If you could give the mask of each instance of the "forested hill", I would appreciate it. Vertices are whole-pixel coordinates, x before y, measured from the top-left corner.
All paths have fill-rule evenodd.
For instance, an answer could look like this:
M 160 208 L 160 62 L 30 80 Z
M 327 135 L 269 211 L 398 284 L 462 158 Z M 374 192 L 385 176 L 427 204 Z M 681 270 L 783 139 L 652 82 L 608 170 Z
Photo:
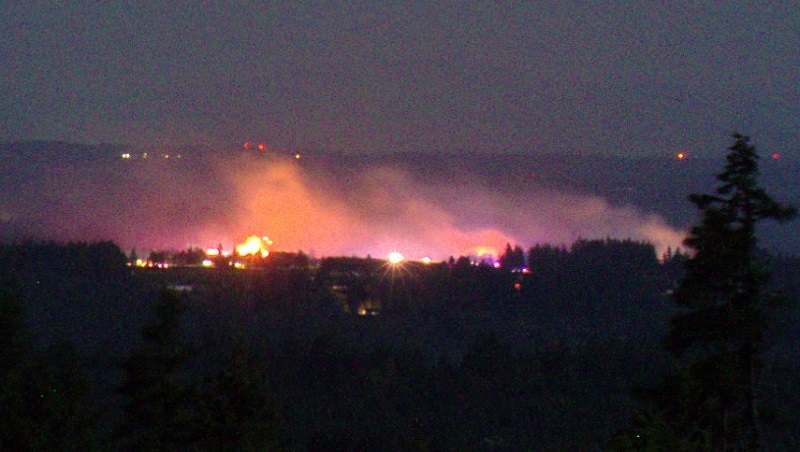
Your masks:
M 680 254 L 659 263 L 651 246 L 626 240 L 579 241 L 569 247 L 536 246 L 527 251 L 528 272 L 473 264 L 466 258 L 438 264 L 407 263 L 395 268 L 377 259 L 329 258 L 312 267 L 287 260 L 252 271 L 217 268 L 136 269 L 125 265 L 122 251 L 110 243 L 85 244 L 23 243 L 0 246 L 0 341 L 7 352 L 0 361 L 0 374 L 8 379 L 1 389 L 2 445 L 53 450 L 67 445 L 116 450 L 146 440 L 168 441 L 178 449 L 239 449 L 244 444 L 278 443 L 286 450 L 598 450 L 626 425 L 636 405 L 630 387 L 653 384 L 666 369 L 661 342 L 674 307 L 665 295 L 682 275 Z M 766 441 L 775 451 L 791 448 L 800 424 L 797 379 L 797 307 L 791 304 L 774 310 L 763 381 L 763 406 L 777 422 Z M 800 265 L 795 257 L 774 260 L 773 287 L 795 301 L 799 295 Z M 177 406 L 180 416 L 169 416 Z

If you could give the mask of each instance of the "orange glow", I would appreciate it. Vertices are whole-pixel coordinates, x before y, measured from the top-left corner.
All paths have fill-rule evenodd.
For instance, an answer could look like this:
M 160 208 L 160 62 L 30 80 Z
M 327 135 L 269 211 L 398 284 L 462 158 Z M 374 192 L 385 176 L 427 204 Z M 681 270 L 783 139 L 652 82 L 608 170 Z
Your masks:
M 430 186 L 422 184 L 404 171 L 385 167 L 372 167 L 348 175 L 347 183 L 337 179 L 339 173 L 330 169 L 324 161 L 305 167 L 286 160 L 263 161 L 252 155 L 241 154 L 236 161 L 222 165 L 229 183 L 235 191 L 234 206 L 225 225 L 211 223 L 203 230 L 198 242 L 211 243 L 238 237 L 234 243 L 240 243 L 254 231 L 270 231 L 270 237 L 279 237 L 280 249 L 289 251 L 301 250 L 323 256 L 350 255 L 379 255 L 387 260 L 389 252 L 401 249 L 406 256 L 429 256 L 434 261 L 446 260 L 450 256 L 471 256 L 479 259 L 498 256 L 506 244 L 521 241 L 513 234 L 527 234 L 538 242 L 569 243 L 575 234 L 588 237 L 625 236 L 654 241 L 659 249 L 678 246 L 683 238 L 682 232 L 669 227 L 658 218 L 647 216 L 634 209 L 615 208 L 601 198 L 554 192 L 540 193 L 541 198 L 518 206 L 529 216 L 543 219 L 528 231 L 511 232 L 502 213 L 505 200 L 500 194 L 473 187 L 466 183 L 446 183 Z M 472 222 L 474 215 L 482 219 L 477 225 Z
M 687 156 L 683 153 L 679 153 L 677 154 L 677 158 L 678 160 L 682 160 Z
M 236 246 L 236 252 L 241 256 L 255 255 L 259 254 L 263 257 L 267 257 L 269 254 L 267 247 L 273 243 L 268 237 L 249 236 L 243 244 Z
M 479 246 L 474 248 L 474 252 L 478 257 L 489 256 L 495 257 L 499 255 L 496 248 L 489 246 Z
M 261 151 L 265 151 L 266 149 L 266 144 L 264 143 L 260 143 L 258 146 L 258 150 Z

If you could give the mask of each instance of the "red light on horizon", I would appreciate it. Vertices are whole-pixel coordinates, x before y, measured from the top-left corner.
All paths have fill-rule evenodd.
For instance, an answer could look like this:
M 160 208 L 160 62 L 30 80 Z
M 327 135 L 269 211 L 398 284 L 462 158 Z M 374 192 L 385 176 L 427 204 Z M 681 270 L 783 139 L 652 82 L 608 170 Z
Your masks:
M 772 156 L 772 158 L 776 160 L 780 158 L 782 156 L 778 153 L 773 153 Z
M 260 143 L 258 146 L 258 150 L 261 151 L 267 150 L 266 149 L 266 144 L 264 143 Z
M 243 146 L 246 150 L 249 150 L 251 147 L 251 143 L 249 142 L 245 142 Z

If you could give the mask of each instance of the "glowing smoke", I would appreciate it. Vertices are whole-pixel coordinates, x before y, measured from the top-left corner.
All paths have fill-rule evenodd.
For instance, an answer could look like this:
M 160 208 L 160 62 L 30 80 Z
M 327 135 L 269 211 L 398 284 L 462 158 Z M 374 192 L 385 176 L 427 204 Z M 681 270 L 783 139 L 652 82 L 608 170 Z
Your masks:
M 578 238 L 630 238 L 653 243 L 660 250 L 679 245 L 684 235 L 656 216 L 643 214 L 632 207 L 615 207 L 602 199 L 542 189 L 510 200 L 507 195 L 462 181 L 440 183 L 424 182 L 401 170 L 369 166 L 360 171 L 307 172 L 291 162 L 271 162 L 247 159 L 228 174 L 230 184 L 234 187 L 236 208 L 233 236 L 244 236 L 253 231 L 267 231 L 281 250 L 313 250 L 320 255 L 362 255 L 385 256 L 396 250 L 411 258 L 431 257 L 438 259 L 461 255 L 497 255 L 509 243 L 527 246 L 542 242 L 570 244 Z
M 439 260 L 461 255 L 498 254 L 509 243 L 527 247 L 539 243 L 570 244 L 578 238 L 630 238 L 654 243 L 658 250 L 679 245 L 683 234 L 655 215 L 644 213 L 631 206 L 617 207 L 598 197 L 561 191 L 548 187 L 498 188 L 486 183 L 476 183 L 474 173 L 443 169 L 435 178 L 379 164 L 364 163 L 349 169 L 315 158 L 266 159 L 250 155 L 241 155 L 233 159 L 192 163 L 129 161 L 31 168 L 28 173 L 17 172 L 17 183 L 4 182 L 4 195 L 0 195 L 0 226 L 17 234 L 57 240 L 113 240 L 126 249 L 180 249 L 195 245 L 204 249 L 222 244 L 229 250 L 253 234 L 270 235 L 274 250 L 314 252 L 317 256 L 334 255 L 385 256 L 396 250 L 411 260 L 427 256 Z

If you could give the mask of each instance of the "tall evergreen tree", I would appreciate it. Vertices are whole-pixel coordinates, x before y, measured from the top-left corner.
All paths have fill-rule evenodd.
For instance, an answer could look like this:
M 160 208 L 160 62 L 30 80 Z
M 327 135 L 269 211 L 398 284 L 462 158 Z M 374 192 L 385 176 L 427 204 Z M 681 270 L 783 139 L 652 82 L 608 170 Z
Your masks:
M 198 406 L 198 395 L 195 383 L 191 380 L 188 370 L 193 351 L 185 339 L 182 326 L 183 316 L 187 310 L 185 299 L 177 292 L 165 290 L 160 295 L 155 307 L 156 321 L 141 331 L 145 342 L 142 349 L 126 357 L 119 366 L 126 372 L 126 380 L 118 391 L 128 399 L 123 419 L 115 432 L 115 438 L 122 450 L 196 450 L 201 422 Z
M 765 290 L 768 276 L 757 246 L 756 225 L 763 220 L 789 221 L 795 214 L 796 210 L 772 199 L 759 184 L 758 156 L 746 136 L 734 133 L 734 144 L 730 147 L 724 171 L 717 176 L 720 183 L 713 194 L 695 194 L 689 198 L 702 212 L 702 222 L 691 229 L 685 243 L 694 253 L 686 263 L 686 274 L 672 297 L 683 309 L 672 320 L 664 346 L 679 360 L 679 370 L 669 377 L 662 386 L 649 394 L 650 403 L 659 410 L 660 431 L 669 430 L 672 440 L 660 445 L 670 449 L 702 449 L 701 444 L 715 450 L 758 450 L 761 446 L 760 423 L 757 391 L 766 323 L 764 307 L 769 297 Z M 649 447 L 656 446 L 652 437 L 644 439 Z M 646 422 L 640 422 L 641 431 L 647 431 Z
M 213 380 L 210 389 L 203 395 L 204 429 L 205 444 L 213 445 L 216 450 L 258 451 L 271 451 L 282 450 L 279 443 L 280 421 L 277 406 L 269 392 L 269 384 L 266 370 L 259 360 L 250 354 L 241 342 L 236 343 L 222 369 Z

